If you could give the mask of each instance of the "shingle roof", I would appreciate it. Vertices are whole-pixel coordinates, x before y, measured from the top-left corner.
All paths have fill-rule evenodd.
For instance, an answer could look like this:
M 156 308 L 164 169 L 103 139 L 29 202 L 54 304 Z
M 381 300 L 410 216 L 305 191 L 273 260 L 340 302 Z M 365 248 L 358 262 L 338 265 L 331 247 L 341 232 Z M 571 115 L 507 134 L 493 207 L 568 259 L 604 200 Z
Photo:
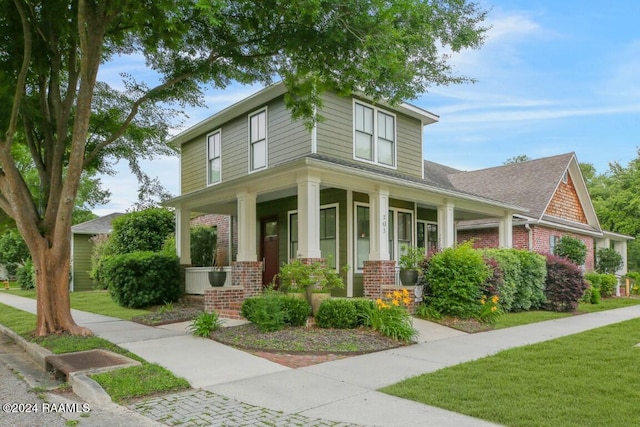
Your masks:
M 509 203 L 527 208 L 530 216 L 541 219 L 547 206 L 570 163 L 575 153 L 569 153 L 560 155 L 469 172 L 459 172 L 448 175 L 448 179 L 457 189 L 484 197 Z
M 108 215 L 101 217 L 79 224 L 72 226 L 72 233 L 79 234 L 107 234 L 111 232 L 111 225 L 113 220 L 120 216 L 124 213 L 113 213 Z

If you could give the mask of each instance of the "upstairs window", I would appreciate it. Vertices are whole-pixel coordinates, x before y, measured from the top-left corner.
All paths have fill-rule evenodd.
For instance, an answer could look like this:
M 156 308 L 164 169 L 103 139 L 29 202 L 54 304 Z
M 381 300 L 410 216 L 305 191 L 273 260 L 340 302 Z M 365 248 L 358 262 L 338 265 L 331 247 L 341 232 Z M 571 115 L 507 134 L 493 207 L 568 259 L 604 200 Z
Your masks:
M 396 163 L 395 124 L 395 116 L 379 110 L 359 103 L 355 103 L 354 112 L 354 156 L 356 159 L 363 160 L 391 167 L 395 167 Z
M 250 171 L 254 171 L 266 168 L 267 166 L 267 130 L 266 123 L 267 113 L 266 108 L 249 116 L 249 139 Z
M 209 185 L 220 182 L 221 178 L 221 131 L 219 130 L 207 136 L 207 154 L 208 164 L 207 179 Z

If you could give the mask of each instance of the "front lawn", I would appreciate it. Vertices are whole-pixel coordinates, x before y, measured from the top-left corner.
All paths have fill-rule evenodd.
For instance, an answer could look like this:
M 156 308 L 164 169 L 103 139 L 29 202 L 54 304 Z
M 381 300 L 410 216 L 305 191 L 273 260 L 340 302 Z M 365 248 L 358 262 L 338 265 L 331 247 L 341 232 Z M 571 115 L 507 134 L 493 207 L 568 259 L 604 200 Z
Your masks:
M 542 343 L 503 351 L 496 355 L 409 379 L 381 390 L 386 393 L 476 417 L 507 426 L 529 427 L 538 426 L 594 426 L 623 427 L 640 424 L 640 415 L 637 404 L 640 398 L 640 380 L 635 370 L 640 363 L 640 348 L 634 346 L 640 342 L 640 318 Z
M 111 297 L 108 291 L 85 291 L 81 292 L 70 292 L 70 297 L 71 307 L 74 309 L 117 318 L 125 320 L 130 320 L 134 317 L 150 314 L 150 310 L 135 309 L 127 308 L 119 306 Z M 12 289 L 10 292 L 15 295 L 29 298 L 36 299 L 36 291 L 32 290 Z

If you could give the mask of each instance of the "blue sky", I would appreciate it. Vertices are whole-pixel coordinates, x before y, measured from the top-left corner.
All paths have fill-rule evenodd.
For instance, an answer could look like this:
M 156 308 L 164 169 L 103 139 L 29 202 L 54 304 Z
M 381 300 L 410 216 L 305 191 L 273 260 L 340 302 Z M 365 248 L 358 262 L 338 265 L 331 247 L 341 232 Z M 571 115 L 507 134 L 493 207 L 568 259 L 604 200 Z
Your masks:
M 464 170 L 471 170 L 500 165 L 507 159 L 522 154 L 535 158 L 575 151 L 580 162 L 592 163 L 599 173 L 605 173 L 610 162 L 618 162 L 625 166 L 636 157 L 640 144 L 640 30 L 638 26 L 640 3 L 636 0 L 620 0 L 613 2 L 566 0 L 480 0 L 481 5 L 490 10 L 487 24 L 492 26 L 482 49 L 454 54 L 452 61 L 458 73 L 476 78 L 475 84 L 434 87 L 419 98 L 409 102 L 440 116 L 440 121 L 424 129 L 424 158 Z M 123 164 L 117 177 L 103 177 L 104 186 L 112 190 L 112 203 L 94 210 L 99 215 L 128 209 L 135 201 L 137 184 Z M 235 86 L 223 91 L 211 91 L 206 95 L 207 108 L 189 110 L 186 125 L 192 125 L 261 88 Z M 145 169 L 161 181 L 173 194 L 178 194 L 178 158 L 155 160 Z M 103 68 L 99 76 L 113 84 L 123 64 L 112 64 Z M 135 74 L 144 72 L 143 65 L 133 61 L 125 71 Z

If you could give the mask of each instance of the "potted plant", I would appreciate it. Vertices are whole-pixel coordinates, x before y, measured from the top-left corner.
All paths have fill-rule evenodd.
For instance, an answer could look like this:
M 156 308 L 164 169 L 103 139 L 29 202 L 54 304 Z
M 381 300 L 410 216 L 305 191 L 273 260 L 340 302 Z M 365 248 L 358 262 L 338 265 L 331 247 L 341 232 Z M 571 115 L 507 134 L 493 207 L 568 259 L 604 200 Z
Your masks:
M 280 291 L 287 293 L 301 293 L 312 308 L 314 316 L 322 300 L 330 297 L 329 292 L 333 289 L 338 289 L 345 286 L 340 275 L 336 270 L 320 262 L 304 263 L 299 259 L 295 259 L 288 263 L 281 266 L 278 276 L 280 280 Z M 343 269 L 348 269 L 347 265 Z
M 405 286 L 415 286 L 417 283 L 420 270 L 420 263 L 424 260 L 425 254 L 425 249 L 421 247 L 410 247 L 405 244 L 402 248 L 403 255 L 400 256 L 399 261 L 400 272 L 399 274 L 401 283 Z
M 226 280 L 227 273 L 224 269 L 222 262 L 223 256 L 221 247 L 217 246 L 214 252 L 213 257 L 213 265 L 211 271 L 208 272 L 208 278 L 209 282 L 212 287 L 223 287 Z

